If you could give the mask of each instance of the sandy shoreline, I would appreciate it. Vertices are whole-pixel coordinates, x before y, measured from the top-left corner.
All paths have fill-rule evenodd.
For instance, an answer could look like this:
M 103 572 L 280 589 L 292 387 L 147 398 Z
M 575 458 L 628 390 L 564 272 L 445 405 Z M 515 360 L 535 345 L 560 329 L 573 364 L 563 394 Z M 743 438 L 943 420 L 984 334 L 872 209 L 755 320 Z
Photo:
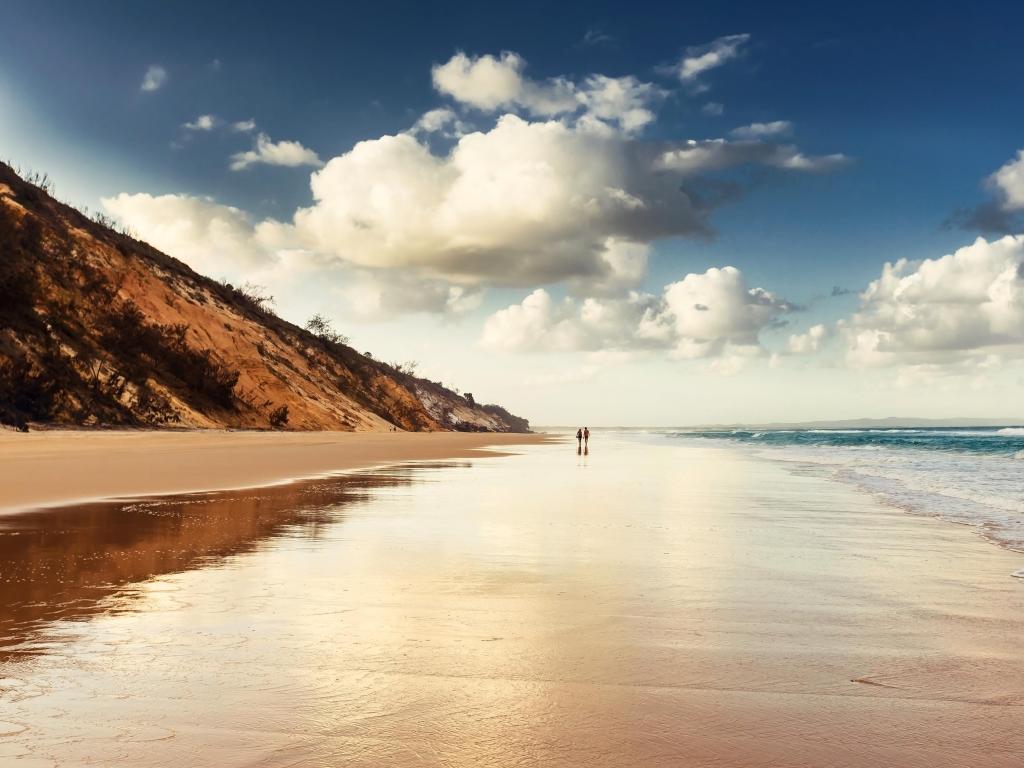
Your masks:
M 499 447 L 545 442 L 547 436 L 536 434 L 450 433 L 235 432 L 223 431 L 106 431 L 102 432 L 53 430 L 23 434 L 0 431 L 0 514 L 106 499 L 268 486 L 299 479 L 398 462 L 502 455 Z
M 303 765 L 495 767 L 519 761 L 559 768 L 661 766 L 904 768 L 1020 768 L 1024 703 L 1024 588 L 1010 576 L 1023 559 L 943 520 L 906 513 L 842 483 L 721 446 L 643 442 L 601 433 L 582 457 L 572 444 L 529 446 L 497 462 L 445 462 L 262 490 L 126 504 L 97 504 L 11 516 L 0 527 L 0 720 L 0 759 L 46 765 L 276 767 Z M 377 445 L 383 457 L 389 436 L 269 436 L 177 434 L 161 446 L 180 465 L 178 441 L 214 443 L 185 455 L 238 457 L 236 443 L 268 439 L 270 455 L 304 453 L 310 440 L 346 446 Z M 397 435 L 413 454 L 476 451 L 494 436 Z M 117 435 L 96 454 L 118 463 L 152 436 Z

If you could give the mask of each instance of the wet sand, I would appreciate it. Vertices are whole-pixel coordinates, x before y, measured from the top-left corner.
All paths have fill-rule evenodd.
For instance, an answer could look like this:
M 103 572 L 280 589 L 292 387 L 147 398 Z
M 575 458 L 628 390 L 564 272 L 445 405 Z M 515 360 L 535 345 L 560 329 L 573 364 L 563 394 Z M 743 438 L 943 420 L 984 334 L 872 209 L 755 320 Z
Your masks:
M 394 468 L 258 491 L 203 494 L 128 504 L 98 504 L 4 517 L 0 527 L 0 764 L 83 766 L 511 766 L 1019 766 L 1024 749 L 1024 582 L 1009 575 L 1024 566 L 1024 556 L 994 547 L 969 529 L 884 506 L 853 488 L 725 448 L 657 445 L 599 436 L 586 458 L 567 445 L 524 446 L 501 460 L 450 462 Z
M 21 434 L 5 430 L 0 431 L 0 514 L 34 508 L 105 499 L 265 486 L 276 483 L 395 462 L 496 455 L 491 447 L 544 442 L 543 435 L 478 433 L 404 433 L 272 432 L 201 430 L 189 431 L 92 431 L 50 430 Z

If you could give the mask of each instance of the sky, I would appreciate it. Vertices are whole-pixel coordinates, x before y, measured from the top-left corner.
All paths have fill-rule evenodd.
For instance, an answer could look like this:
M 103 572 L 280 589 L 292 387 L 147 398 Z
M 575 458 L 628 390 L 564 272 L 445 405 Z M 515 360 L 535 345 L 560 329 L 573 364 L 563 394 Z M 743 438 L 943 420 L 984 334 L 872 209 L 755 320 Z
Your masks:
M 280 315 L 300 324 L 317 312 L 378 359 L 419 362 L 421 374 L 505 406 L 536 424 L 671 425 L 876 417 L 1019 417 L 1024 370 L 1024 70 L 1018 38 L 1024 7 L 1008 3 L 568 3 L 464 4 L 86 3 L 7 0 L 0 32 L 0 157 L 53 177 L 60 199 L 113 218 L 139 236 L 212 278 L 266 286 Z

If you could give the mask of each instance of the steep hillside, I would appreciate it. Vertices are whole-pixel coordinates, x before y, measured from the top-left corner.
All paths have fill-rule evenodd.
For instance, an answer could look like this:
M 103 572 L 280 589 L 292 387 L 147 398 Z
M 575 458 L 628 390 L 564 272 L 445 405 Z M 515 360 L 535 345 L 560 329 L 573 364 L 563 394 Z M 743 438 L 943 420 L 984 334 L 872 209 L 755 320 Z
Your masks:
M 224 285 L 199 275 L 180 262 L 53 199 L 42 187 L 23 181 L 9 166 L 0 163 L 0 422 L 22 426 L 29 422 L 74 425 L 387 431 L 394 426 L 403 430 L 528 431 L 528 423 L 495 405 L 476 405 L 471 398 L 354 351 L 325 326 L 313 333 L 276 317 L 258 292 Z

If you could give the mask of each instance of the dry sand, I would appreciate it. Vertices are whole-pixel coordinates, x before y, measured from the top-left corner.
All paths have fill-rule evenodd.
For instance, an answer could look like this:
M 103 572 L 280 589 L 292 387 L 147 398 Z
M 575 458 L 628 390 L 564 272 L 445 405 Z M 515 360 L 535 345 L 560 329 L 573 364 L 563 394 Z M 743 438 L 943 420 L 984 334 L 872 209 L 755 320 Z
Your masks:
M 0 513 L 106 499 L 262 486 L 396 462 L 502 455 L 491 447 L 542 442 L 545 436 L 526 434 L 462 433 L 377 433 L 197 431 L 112 431 L 106 432 L 53 430 L 21 434 L 8 431 L 0 432 Z

